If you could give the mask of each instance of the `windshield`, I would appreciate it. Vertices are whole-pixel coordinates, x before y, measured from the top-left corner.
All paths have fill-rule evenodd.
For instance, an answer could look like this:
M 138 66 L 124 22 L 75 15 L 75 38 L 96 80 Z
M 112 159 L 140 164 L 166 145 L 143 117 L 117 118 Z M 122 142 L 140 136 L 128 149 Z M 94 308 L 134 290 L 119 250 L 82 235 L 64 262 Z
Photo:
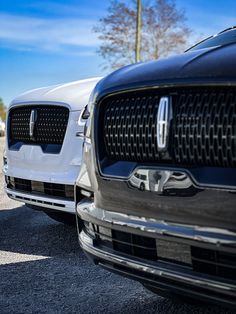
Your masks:
M 218 46 L 226 45 L 232 43 L 236 43 L 236 29 L 232 29 L 211 37 L 201 42 L 188 50 L 189 51 L 200 49 L 213 47 Z

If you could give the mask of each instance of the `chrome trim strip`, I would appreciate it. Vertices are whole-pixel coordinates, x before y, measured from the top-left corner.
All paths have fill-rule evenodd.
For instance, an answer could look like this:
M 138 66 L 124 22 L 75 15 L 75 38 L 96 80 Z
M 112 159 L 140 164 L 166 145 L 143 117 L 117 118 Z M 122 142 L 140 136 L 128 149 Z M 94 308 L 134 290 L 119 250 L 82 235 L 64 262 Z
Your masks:
M 234 294 L 236 293 L 236 286 L 230 284 L 207 279 L 205 278 L 201 278 L 191 275 L 185 273 L 183 274 L 168 270 L 164 268 L 159 266 L 155 266 L 139 261 L 130 259 L 126 257 L 122 257 L 109 252 L 105 251 L 93 246 L 93 239 L 88 236 L 83 230 L 79 235 L 79 241 L 81 246 L 83 250 L 92 255 L 96 257 L 111 263 L 115 263 L 138 271 L 141 271 L 159 276 L 163 278 L 182 282 L 183 283 L 208 289 L 213 289 L 218 292 L 223 293 L 228 293 L 230 292 Z
M 157 143 L 158 149 L 159 151 L 163 151 L 167 150 L 168 138 L 169 135 L 170 121 L 172 118 L 172 98 L 169 96 L 164 96 L 166 97 L 161 97 L 160 100 L 158 109 L 157 120 L 156 130 L 157 136 Z
M 162 81 L 156 81 L 151 83 L 139 86 L 135 86 L 123 85 L 116 87 L 118 89 L 106 89 L 101 92 L 99 92 L 99 96 L 97 96 L 92 105 L 96 105 L 105 99 L 111 96 L 119 95 L 125 93 L 140 91 L 151 90 L 156 90 L 174 88 L 181 88 L 186 87 L 184 88 L 195 87 L 236 87 L 236 80 L 232 79 L 229 82 L 224 79 L 218 79 L 214 81 L 208 78 L 203 81 L 202 78 L 191 80 L 189 78 L 185 79 L 178 79 L 165 81 L 161 80 Z
M 77 212 L 80 217 L 84 220 L 92 221 L 90 220 L 92 219 L 99 222 L 104 223 L 112 224 L 113 227 L 117 226 L 130 228 L 144 232 L 151 233 L 153 237 L 160 235 L 172 236 L 180 238 L 202 242 L 210 244 L 221 245 L 229 245 L 231 246 L 236 245 L 236 233 L 230 230 L 208 227 L 204 227 L 193 225 L 188 225 L 172 223 L 151 218 L 139 217 L 121 213 L 117 212 L 108 211 L 100 208 L 95 207 L 93 201 L 89 199 L 83 199 L 77 206 Z
M 29 126 L 29 130 L 30 138 L 33 139 L 34 137 L 35 122 L 37 121 L 37 111 L 38 110 L 35 109 L 31 110 L 30 119 Z
M 32 194 L 31 194 L 16 192 L 10 189 L 5 187 L 4 190 L 8 197 L 16 201 L 41 207 L 53 209 L 65 212 L 74 213 L 75 213 L 75 202 L 73 201 L 69 201 L 56 199 L 48 197 L 44 197 Z
M 76 110 L 71 110 L 71 106 L 68 104 L 64 102 L 54 101 L 33 101 L 29 100 L 29 101 L 14 102 L 9 105 L 9 112 L 17 107 L 23 107 L 33 105 L 37 105 L 41 106 L 45 105 L 60 106 L 65 107 L 69 109 L 69 111 L 74 111 Z

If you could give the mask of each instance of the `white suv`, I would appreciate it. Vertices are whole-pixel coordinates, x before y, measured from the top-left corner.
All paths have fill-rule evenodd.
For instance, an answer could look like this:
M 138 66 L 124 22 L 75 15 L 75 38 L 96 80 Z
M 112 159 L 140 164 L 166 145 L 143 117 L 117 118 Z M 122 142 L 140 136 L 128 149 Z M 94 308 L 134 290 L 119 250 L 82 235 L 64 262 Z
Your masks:
M 10 198 L 20 201 L 33 208 L 43 210 L 51 217 L 59 221 L 69 223 L 74 220 L 75 207 L 74 196 L 74 184 L 79 172 L 81 163 L 83 143 L 83 134 L 86 116 L 86 106 L 88 102 L 90 94 L 95 85 L 102 78 L 93 78 L 60 85 L 52 86 L 33 90 L 25 93 L 13 100 L 9 107 L 7 117 L 6 147 L 3 170 L 5 177 L 5 191 Z

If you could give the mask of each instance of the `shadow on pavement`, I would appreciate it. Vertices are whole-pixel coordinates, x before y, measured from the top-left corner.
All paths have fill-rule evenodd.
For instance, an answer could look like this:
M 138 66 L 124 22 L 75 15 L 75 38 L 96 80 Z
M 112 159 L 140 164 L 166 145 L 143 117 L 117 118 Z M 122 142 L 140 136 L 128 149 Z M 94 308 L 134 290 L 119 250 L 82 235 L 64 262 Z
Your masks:
M 0 211 L 0 250 L 15 252 L 23 254 L 33 254 L 47 256 L 56 256 L 68 254 L 79 250 L 76 228 L 58 223 L 51 219 L 45 214 L 42 212 L 30 209 L 25 206 L 5 210 L 4 209 Z
M 11 263 L 0 265 L 0 313 L 122 313 L 157 313 L 161 314 L 168 313 L 187 314 L 191 313 L 200 314 L 213 314 L 234 313 L 217 307 L 197 306 L 175 303 L 159 297 L 144 289 L 141 284 L 108 272 L 90 263 L 79 248 L 75 228 L 55 222 L 41 212 L 31 210 L 24 206 L 0 211 L 0 260 L 1 258 L 1 251 L 19 254 L 42 256 L 42 259 L 25 261 L 17 260 L 17 255 Z

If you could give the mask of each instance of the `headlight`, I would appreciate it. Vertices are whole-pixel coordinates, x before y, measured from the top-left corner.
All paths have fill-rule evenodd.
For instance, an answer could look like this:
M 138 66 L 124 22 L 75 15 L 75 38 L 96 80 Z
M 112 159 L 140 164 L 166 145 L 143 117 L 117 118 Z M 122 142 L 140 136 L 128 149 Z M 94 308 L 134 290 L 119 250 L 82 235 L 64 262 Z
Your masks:
M 86 118 L 85 122 L 86 120 L 84 133 L 85 134 L 85 138 L 90 138 L 91 136 L 91 119 L 93 115 L 94 107 L 96 101 L 97 93 L 97 88 L 98 84 L 97 84 L 90 95 L 88 105 L 86 107 L 86 111 L 85 109 L 83 113 Z
M 3 157 L 3 166 L 6 170 L 7 168 L 8 163 L 7 160 L 6 151 L 4 148 Z
M 86 105 L 84 109 L 81 112 L 79 117 L 78 124 L 80 126 L 85 126 L 86 122 L 90 115 L 89 111 L 88 110 L 88 105 Z

